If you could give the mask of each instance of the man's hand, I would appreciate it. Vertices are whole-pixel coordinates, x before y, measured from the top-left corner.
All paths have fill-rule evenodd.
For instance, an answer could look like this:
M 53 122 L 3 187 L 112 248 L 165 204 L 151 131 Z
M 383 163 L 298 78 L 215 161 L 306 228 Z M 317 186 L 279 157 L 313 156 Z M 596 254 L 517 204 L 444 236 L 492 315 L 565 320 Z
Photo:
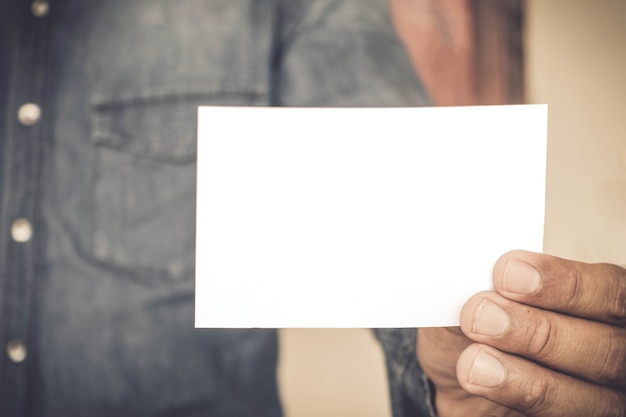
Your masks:
M 478 293 L 466 303 L 461 314 L 461 329 L 464 336 L 454 329 L 421 329 L 418 338 L 418 356 L 426 373 L 436 386 L 436 400 L 440 416 L 531 416 L 536 417 L 587 416 L 591 417 L 626 416 L 626 270 L 614 265 L 581 263 L 549 256 L 519 251 L 513 251 L 501 257 L 495 265 L 493 279 L 496 292 Z

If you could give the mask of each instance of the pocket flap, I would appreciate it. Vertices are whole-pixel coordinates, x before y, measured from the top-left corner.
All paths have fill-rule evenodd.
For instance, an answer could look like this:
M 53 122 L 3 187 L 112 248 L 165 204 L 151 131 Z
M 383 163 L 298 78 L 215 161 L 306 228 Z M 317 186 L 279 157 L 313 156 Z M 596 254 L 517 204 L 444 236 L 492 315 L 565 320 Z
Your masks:
M 196 157 L 197 106 L 220 103 L 220 105 L 265 105 L 267 94 L 260 89 L 221 89 L 205 87 L 189 88 L 149 89 L 137 92 L 123 93 L 113 96 L 99 96 L 92 98 L 92 139 L 96 145 L 113 148 L 136 155 L 177 164 L 193 162 Z

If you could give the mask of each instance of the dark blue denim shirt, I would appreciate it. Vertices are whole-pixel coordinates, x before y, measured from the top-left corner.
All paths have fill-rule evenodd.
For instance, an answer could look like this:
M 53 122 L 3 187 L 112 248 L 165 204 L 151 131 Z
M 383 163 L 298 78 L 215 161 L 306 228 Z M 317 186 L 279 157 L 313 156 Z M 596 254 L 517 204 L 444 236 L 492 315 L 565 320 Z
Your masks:
M 395 35 L 384 0 L 48 0 L 4 0 L 0 2 L 0 347 L 0 416 L 281 416 L 276 382 L 277 333 L 271 330 L 197 330 L 193 327 L 196 106 L 201 105 L 302 106 L 411 106 L 427 104 L 427 99 Z M 379 331 L 387 356 L 395 415 L 428 415 L 432 413 L 426 381 L 415 359 L 415 331 Z

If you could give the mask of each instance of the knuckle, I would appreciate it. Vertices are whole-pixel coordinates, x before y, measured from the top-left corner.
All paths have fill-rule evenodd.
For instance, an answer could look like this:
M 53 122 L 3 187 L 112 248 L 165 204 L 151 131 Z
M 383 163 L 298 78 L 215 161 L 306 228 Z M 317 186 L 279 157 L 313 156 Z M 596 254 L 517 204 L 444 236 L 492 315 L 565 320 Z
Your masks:
M 551 409 L 555 405 L 555 400 L 558 396 L 558 386 L 551 378 L 544 374 L 531 379 L 526 380 L 524 384 L 520 387 L 521 399 L 519 406 L 520 411 L 538 416 L 543 415 Z
M 600 387 L 596 387 L 596 392 L 592 397 L 598 398 L 594 403 L 591 415 L 606 417 L 622 417 L 626 416 L 626 399 L 623 394 L 616 391 L 608 390 L 604 390 Z
M 614 302 L 610 312 L 612 321 L 626 327 L 626 270 L 620 267 L 613 265 L 610 266 L 616 270 L 613 276 L 616 276 L 615 283 L 615 287 L 612 292 L 614 295 Z
M 535 358 L 544 359 L 550 356 L 554 349 L 555 345 L 553 341 L 556 340 L 557 327 L 550 317 L 542 316 L 536 319 L 528 329 L 527 337 L 526 352 L 529 355 Z
M 577 415 L 582 416 L 626 417 L 626 397 L 621 393 L 596 385 L 586 387 L 585 397 L 577 397 L 576 400 L 584 402 L 577 405 L 570 403 L 574 398 L 564 390 L 560 391 L 562 385 L 549 374 L 542 374 L 526 381 L 520 387 L 521 398 L 516 408 L 525 415 L 540 417 L 545 416 L 563 415 L 564 409 L 574 406 L 577 410 Z M 564 404 L 569 403 L 569 407 Z
M 607 350 L 604 356 L 605 359 L 599 375 L 598 382 L 609 386 L 622 385 L 626 382 L 626 332 L 621 331 L 610 335 L 606 345 Z
M 576 264 L 570 268 L 563 282 L 561 297 L 566 311 L 573 312 L 577 315 L 579 314 L 624 327 L 626 327 L 626 269 L 616 265 L 604 263 L 598 264 Z
M 614 391 L 609 391 L 607 395 L 601 396 L 603 395 L 598 396 L 601 398 L 597 408 L 601 416 L 606 417 L 626 417 L 626 398 L 624 395 Z
M 577 310 L 582 303 L 582 298 L 583 292 L 580 290 L 583 285 L 585 273 L 578 267 L 574 267 L 569 270 L 566 277 L 559 286 L 559 297 L 562 301 L 567 309 L 571 311 Z

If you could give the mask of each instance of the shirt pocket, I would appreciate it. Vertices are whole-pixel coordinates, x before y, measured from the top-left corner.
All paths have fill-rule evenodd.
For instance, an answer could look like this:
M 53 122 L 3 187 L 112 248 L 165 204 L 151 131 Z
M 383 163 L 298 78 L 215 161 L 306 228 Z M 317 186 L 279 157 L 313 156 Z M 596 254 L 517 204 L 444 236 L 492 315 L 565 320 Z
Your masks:
M 97 262 L 123 271 L 138 280 L 167 281 L 193 278 L 195 241 L 195 178 L 197 107 L 201 105 L 266 105 L 267 95 L 256 89 L 229 90 L 205 88 L 184 89 L 160 88 L 106 97 L 95 97 L 92 101 L 92 139 L 95 154 L 93 174 L 90 252 Z

